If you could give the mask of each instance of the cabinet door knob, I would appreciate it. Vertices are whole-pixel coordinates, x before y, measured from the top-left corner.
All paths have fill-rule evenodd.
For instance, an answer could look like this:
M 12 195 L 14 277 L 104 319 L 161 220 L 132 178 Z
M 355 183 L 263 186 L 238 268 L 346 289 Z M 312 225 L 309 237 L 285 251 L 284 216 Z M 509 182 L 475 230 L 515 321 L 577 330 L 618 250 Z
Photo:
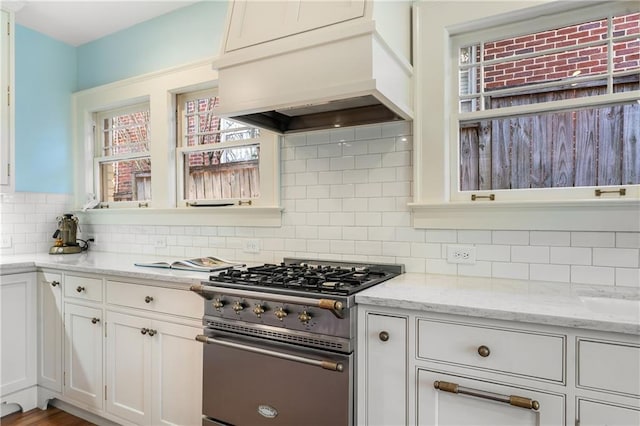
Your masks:
M 141 334 L 145 335 L 150 330 L 146 328 L 143 328 L 140 330 Z
M 150 296 L 146 296 L 144 300 L 146 302 L 144 303 L 149 303 L 153 301 L 154 299 L 154 298 Z
M 84 291 L 85 289 L 86 288 L 82 286 L 78 286 L 76 289 L 77 292 L 80 293 Z
M 379 334 L 379 339 L 384 342 L 388 341 L 390 336 L 389 337 L 389 333 L 386 331 L 381 331 Z
M 60 283 L 57 281 L 52 281 L 51 284 L 51 286 L 55 287 L 59 285 Z
M 99 322 L 100 320 L 101 319 L 95 317 L 91 319 L 92 324 L 95 324 Z
M 477 350 L 478 354 L 482 357 L 488 357 L 490 354 L 490 350 L 487 346 L 483 345 L 480 345 Z
M 157 333 L 157 331 L 152 329 L 149 329 L 148 331 L 148 335 L 152 337 L 153 336 Z

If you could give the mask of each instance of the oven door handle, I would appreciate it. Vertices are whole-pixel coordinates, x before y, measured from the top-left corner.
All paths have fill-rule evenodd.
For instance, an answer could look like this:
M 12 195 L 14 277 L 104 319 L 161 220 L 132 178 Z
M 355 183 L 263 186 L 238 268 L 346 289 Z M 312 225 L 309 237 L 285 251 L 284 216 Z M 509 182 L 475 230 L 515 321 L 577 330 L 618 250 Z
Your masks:
M 261 293 L 259 297 L 262 300 L 303 305 L 329 310 L 338 318 L 344 318 L 343 310 L 345 305 L 340 301 L 329 299 L 317 299 L 294 296 L 287 296 L 284 302 L 281 296 L 269 296 Z M 225 295 L 244 297 L 256 297 L 256 292 L 243 290 L 224 288 Z M 216 291 L 209 287 L 201 284 L 197 285 L 191 285 L 190 290 L 204 296 L 204 293 L 213 293 Z
M 265 355 L 316 366 L 332 371 L 343 372 L 344 368 L 342 363 L 338 362 L 323 360 L 318 360 L 310 358 L 288 354 L 243 344 L 211 338 L 204 335 L 197 335 L 195 339 L 200 342 L 208 344 L 215 344 Z

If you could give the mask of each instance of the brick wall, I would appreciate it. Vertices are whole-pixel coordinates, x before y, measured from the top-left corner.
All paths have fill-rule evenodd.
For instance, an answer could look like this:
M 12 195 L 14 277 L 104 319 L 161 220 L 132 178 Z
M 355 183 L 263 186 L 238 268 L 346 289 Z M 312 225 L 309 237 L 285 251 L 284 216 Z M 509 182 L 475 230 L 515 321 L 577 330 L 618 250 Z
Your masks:
M 579 70 L 581 76 L 599 74 L 607 71 L 607 45 L 603 44 L 566 52 L 538 56 L 516 60 L 486 67 L 485 78 L 485 88 L 490 89 L 518 86 L 538 82 L 568 78 Z M 527 35 L 515 38 L 500 40 L 485 44 L 485 60 L 490 60 L 543 51 L 549 49 L 574 46 L 585 43 L 597 42 L 607 37 L 607 20 L 601 20 Z M 640 42 L 635 39 L 613 44 L 613 59 L 615 71 L 623 71 L 638 67 L 640 59 Z M 614 19 L 613 36 L 640 34 L 640 14 L 635 13 Z

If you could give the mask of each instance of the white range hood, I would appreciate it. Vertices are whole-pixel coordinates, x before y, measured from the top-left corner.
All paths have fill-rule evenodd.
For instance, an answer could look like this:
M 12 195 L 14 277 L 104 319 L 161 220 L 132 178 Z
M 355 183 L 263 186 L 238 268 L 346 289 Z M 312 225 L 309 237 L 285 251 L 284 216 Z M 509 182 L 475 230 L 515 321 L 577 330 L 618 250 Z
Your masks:
M 281 133 L 287 133 L 400 120 L 413 120 L 413 91 L 411 57 L 411 2 L 397 1 L 338 1 L 283 0 L 279 1 L 235 1 L 230 3 L 222 55 L 213 62 L 219 74 L 220 115 Z

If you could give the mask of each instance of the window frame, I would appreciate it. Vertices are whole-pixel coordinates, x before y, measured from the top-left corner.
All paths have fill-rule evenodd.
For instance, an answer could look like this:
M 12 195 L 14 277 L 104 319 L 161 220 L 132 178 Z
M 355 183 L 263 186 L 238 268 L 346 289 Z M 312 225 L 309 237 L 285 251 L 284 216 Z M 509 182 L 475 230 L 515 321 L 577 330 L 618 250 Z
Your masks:
M 179 208 L 176 199 L 176 95 L 181 93 L 215 87 L 219 75 L 210 65 L 213 58 L 207 58 L 196 62 L 122 80 L 77 92 L 73 95 L 74 127 L 74 163 L 76 172 L 74 182 L 74 212 L 84 224 L 113 224 L 162 226 L 178 224 L 212 226 L 267 227 L 282 226 L 282 210 L 280 196 L 280 136 L 274 135 L 264 146 L 262 154 L 268 153 L 269 164 L 265 166 L 265 180 L 261 183 L 263 202 L 250 205 L 217 207 Z M 94 125 L 95 113 L 147 101 L 150 106 L 150 133 L 153 141 L 150 145 L 152 168 L 152 202 L 109 208 L 105 206 L 84 210 L 80 209 L 96 196 L 96 178 L 94 161 L 96 146 Z M 270 198 L 263 197 L 267 187 Z
M 413 227 L 431 229 L 450 229 L 598 231 L 640 231 L 640 198 L 637 192 L 628 191 L 626 197 L 610 194 L 597 198 L 567 200 L 563 196 L 535 201 L 522 199 L 502 200 L 456 200 L 451 198 L 452 178 L 458 179 L 456 151 L 458 142 L 457 125 L 451 118 L 451 109 L 458 108 L 456 96 L 452 96 L 451 37 L 467 32 L 524 21 L 532 21 L 539 17 L 546 20 L 556 14 L 592 6 L 593 2 L 558 2 L 532 3 L 477 1 L 464 3 L 466 14 L 459 14 L 460 4 L 443 1 L 414 3 L 414 37 L 418 42 L 414 43 L 415 119 L 413 123 L 414 146 L 413 153 L 413 202 L 409 203 Z M 609 8 L 612 3 L 635 6 L 634 2 L 600 2 Z
M 607 93 L 602 95 L 569 99 L 492 109 L 483 109 L 483 97 L 479 98 L 481 111 L 461 112 L 458 106 L 459 101 L 466 98 L 460 94 L 458 71 L 458 48 L 478 43 L 482 47 L 484 40 L 508 39 L 543 31 L 578 24 L 627 12 L 625 5 L 616 5 L 600 5 L 581 8 L 561 13 L 529 19 L 525 23 L 521 22 L 491 27 L 478 31 L 474 31 L 451 36 L 450 68 L 453 74 L 450 76 L 452 97 L 450 129 L 451 139 L 449 144 L 451 163 L 450 193 L 452 201 L 465 201 L 474 195 L 478 197 L 490 197 L 492 193 L 497 199 L 508 201 L 547 201 L 588 200 L 594 198 L 596 189 L 612 191 L 618 188 L 624 188 L 629 196 L 638 196 L 640 184 L 626 185 L 536 188 L 475 190 L 461 191 L 459 187 L 460 173 L 460 124 L 468 121 L 506 118 L 537 113 L 570 112 L 587 107 L 595 108 L 636 101 L 640 95 L 640 91 L 613 93 L 613 76 L 636 74 L 640 72 L 625 71 L 616 73 L 614 69 L 608 69 L 606 73 L 581 77 L 573 77 L 571 81 L 580 82 L 607 79 Z M 609 65 L 613 64 L 610 50 L 609 52 Z M 613 41 L 608 37 L 605 42 L 609 45 Z M 515 60 L 519 57 L 514 55 L 507 60 Z M 547 84 L 543 87 L 560 83 Z M 502 94 L 501 90 L 494 93 Z M 501 89 L 507 92 L 511 89 Z
M 236 205 L 243 205 L 248 204 L 258 206 L 265 205 L 265 200 L 271 200 L 274 195 L 274 189 L 272 185 L 263 186 L 262 182 L 270 182 L 268 176 L 274 173 L 273 167 L 274 163 L 273 150 L 264 149 L 268 144 L 273 143 L 277 135 L 264 129 L 260 129 L 260 137 L 235 141 L 228 141 L 211 144 L 192 146 L 184 146 L 182 142 L 183 138 L 183 104 L 187 101 L 209 96 L 218 96 L 217 88 L 208 89 L 181 93 L 176 96 L 176 161 L 176 195 L 178 208 L 202 208 L 198 205 L 215 205 L 232 203 Z M 252 198 L 235 197 L 216 199 L 204 199 L 198 200 L 185 198 L 185 170 L 183 158 L 184 154 L 246 146 L 258 145 L 260 150 L 258 172 L 260 176 L 260 196 Z M 245 125 L 249 129 L 254 127 Z
M 104 147 L 103 143 L 104 129 L 103 125 L 104 120 L 116 113 L 122 115 L 147 110 L 151 113 L 150 105 L 147 100 L 146 102 L 130 104 L 95 112 L 94 115 L 94 153 L 103 155 L 94 157 L 94 194 L 101 194 L 96 198 L 100 199 L 103 192 L 101 169 L 102 164 L 111 162 L 144 159 L 148 158 L 151 164 L 151 146 L 154 142 L 152 137 L 148 140 L 149 150 L 145 152 L 132 153 L 128 154 L 104 155 Z M 123 208 L 142 207 L 143 204 L 148 204 L 153 202 L 153 192 L 151 192 L 151 198 L 143 200 L 121 201 L 112 201 L 100 200 L 100 206 L 110 208 Z M 151 114 L 148 121 L 151 122 Z

